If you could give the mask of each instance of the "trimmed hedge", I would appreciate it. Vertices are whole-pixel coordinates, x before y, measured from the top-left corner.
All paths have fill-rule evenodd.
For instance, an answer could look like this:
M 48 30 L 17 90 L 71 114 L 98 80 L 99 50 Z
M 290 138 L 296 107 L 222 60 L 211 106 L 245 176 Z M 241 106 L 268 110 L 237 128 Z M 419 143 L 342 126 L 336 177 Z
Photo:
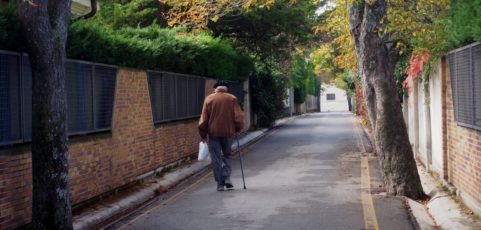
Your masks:
M 116 30 L 110 26 L 100 23 L 96 20 L 81 20 L 70 23 L 67 50 L 67 57 L 77 59 L 127 67 L 134 68 L 167 71 L 197 75 L 220 79 L 242 81 L 255 71 L 253 61 L 248 57 L 239 54 L 228 41 L 205 34 L 198 34 L 188 33 L 178 29 L 162 28 L 156 24 L 141 28 L 126 27 Z M 25 52 L 25 48 L 20 35 L 20 27 L 16 12 L 15 2 L 11 1 L 8 5 L 0 6 L 0 49 L 21 52 Z
M 219 38 L 214 38 L 205 34 L 196 35 L 184 33 L 183 31 L 163 28 L 155 24 L 144 28 L 135 28 L 129 27 L 115 30 L 110 27 L 98 24 L 94 21 L 84 20 L 72 23 L 69 29 L 69 35 L 67 49 L 67 53 L 70 58 L 85 60 L 134 68 L 159 70 L 193 74 L 227 80 L 245 80 L 254 68 L 251 60 L 247 57 L 238 54 L 231 44 Z
M 481 0 L 452 0 L 450 22 L 448 23 L 448 27 L 446 31 L 448 35 L 452 48 L 457 48 L 468 44 L 477 41 L 481 41 Z

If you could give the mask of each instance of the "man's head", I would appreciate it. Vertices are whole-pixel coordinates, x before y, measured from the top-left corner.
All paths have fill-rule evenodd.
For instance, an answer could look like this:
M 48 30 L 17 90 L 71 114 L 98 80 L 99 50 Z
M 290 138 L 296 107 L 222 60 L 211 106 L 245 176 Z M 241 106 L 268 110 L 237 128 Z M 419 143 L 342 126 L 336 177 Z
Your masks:
M 228 82 L 223 80 L 221 80 L 217 81 L 214 85 L 214 89 L 215 87 L 216 91 L 218 90 L 222 90 L 227 91 L 229 87 L 229 83 Z

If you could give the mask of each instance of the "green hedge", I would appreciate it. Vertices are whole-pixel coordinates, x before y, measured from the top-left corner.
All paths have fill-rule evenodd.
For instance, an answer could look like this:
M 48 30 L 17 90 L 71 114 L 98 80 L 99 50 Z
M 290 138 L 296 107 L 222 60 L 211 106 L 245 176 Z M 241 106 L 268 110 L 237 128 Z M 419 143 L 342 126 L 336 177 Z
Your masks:
M 450 21 L 448 24 L 448 28 L 446 31 L 448 35 L 452 48 L 460 47 L 476 41 L 481 41 L 481 0 L 452 0 L 452 4 Z
M 214 38 L 205 34 L 194 35 L 177 30 L 162 28 L 155 24 L 144 28 L 136 28 L 128 27 L 115 30 L 110 27 L 99 24 L 94 21 L 82 20 L 71 24 L 69 28 L 69 35 L 67 49 L 67 54 L 71 58 L 142 69 L 151 69 L 193 74 L 222 79 L 235 80 L 245 80 L 253 70 L 253 65 L 250 59 L 237 53 L 230 43 L 219 38 Z
M 245 80 L 255 69 L 251 59 L 238 53 L 228 41 L 205 34 L 193 34 L 177 29 L 162 28 L 156 24 L 141 28 L 125 27 L 117 30 L 96 20 L 80 20 L 70 24 L 67 48 L 67 56 L 71 58 L 140 69 L 158 70 L 199 75 L 213 78 L 231 80 Z M 20 29 L 15 4 L 12 0 L 10 3 L 0 8 L 0 49 L 21 52 L 26 52 L 20 34 Z

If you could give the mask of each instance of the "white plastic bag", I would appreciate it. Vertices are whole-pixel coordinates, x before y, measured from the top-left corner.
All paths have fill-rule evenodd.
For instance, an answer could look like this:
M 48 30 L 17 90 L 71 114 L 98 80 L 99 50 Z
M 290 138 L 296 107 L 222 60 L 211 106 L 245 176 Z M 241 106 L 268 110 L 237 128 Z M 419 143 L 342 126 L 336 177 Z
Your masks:
M 198 160 L 201 161 L 208 161 L 210 160 L 210 156 L 208 147 L 207 143 L 203 142 L 201 142 L 199 143 L 199 147 Z

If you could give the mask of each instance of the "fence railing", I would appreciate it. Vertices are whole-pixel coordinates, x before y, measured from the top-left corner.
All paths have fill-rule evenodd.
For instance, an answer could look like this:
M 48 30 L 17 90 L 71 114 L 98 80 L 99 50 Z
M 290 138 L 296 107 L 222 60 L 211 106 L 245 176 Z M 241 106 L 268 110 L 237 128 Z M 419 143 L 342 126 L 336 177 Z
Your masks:
M 205 89 L 205 78 L 197 76 L 159 71 L 148 71 L 149 93 L 150 95 L 154 124 L 199 117 L 201 113 L 203 102 L 206 94 Z M 236 83 L 234 82 L 230 84 L 229 92 L 237 97 L 239 102 L 242 106 L 245 92 L 244 92 L 242 83 Z
M 474 43 L 472 44 L 453 51 L 448 54 L 448 60 L 451 78 L 451 82 L 454 104 L 455 119 L 459 125 L 480 130 L 481 130 L 481 43 Z
M 114 103 L 117 67 L 108 65 L 75 60 L 66 60 L 66 83 L 68 127 L 69 135 L 85 134 L 110 130 L 112 126 L 112 119 Z M 0 50 L 0 146 L 29 142 L 32 135 L 32 75 L 28 55 Z M 147 71 L 150 96 L 154 123 L 159 123 L 192 118 L 200 116 L 205 93 L 205 78 L 197 76 L 159 71 Z M 242 107 L 244 96 L 243 84 L 232 82 L 228 92 L 235 95 Z
M 197 117 L 200 115 L 205 94 L 205 79 L 201 77 L 167 72 L 153 71 L 148 71 L 148 79 L 150 96 L 153 115 L 154 123 L 158 123 L 192 118 Z
M 72 60 L 67 60 L 66 65 L 66 87 L 68 126 L 68 131 L 69 135 L 75 135 L 110 130 L 113 110 L 117 67 L 95 63 Z M 24 54 L 4 51 L 0 51 L 0 146 L 26 142 L 31 141 L 32 117 L 32 75 L 28 56 Z

